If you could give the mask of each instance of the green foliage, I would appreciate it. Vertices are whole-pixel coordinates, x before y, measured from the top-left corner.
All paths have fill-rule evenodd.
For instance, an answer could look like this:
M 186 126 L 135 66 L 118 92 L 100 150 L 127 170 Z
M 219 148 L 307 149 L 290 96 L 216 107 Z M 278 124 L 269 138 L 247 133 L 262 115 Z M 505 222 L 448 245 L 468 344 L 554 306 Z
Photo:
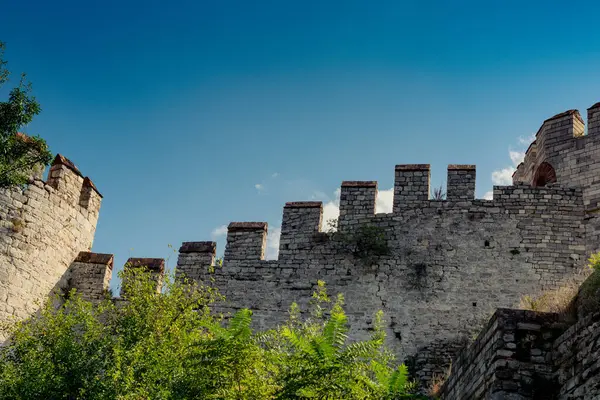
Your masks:
M 588 260 L 588 267 L 596 271 L 600 270 L 600 252 L 592 254 Z
M 35 116 L 39 114 L 41 110 L 39 104 L 31 94 L 31 86 L 23 73 L 18 86 L 10 90 L 8 101 L 0 102 L 0 187 L 6 187 L 26 184 L 39 167 L 49 165 L 52 156 L 45 141 L 39 137 L 18 135 L 19 130 L 31 122 Z M 4 58 L 5 45 L 0 41 L 0 88 L 8 82 L 10 73 L 6 67 L 7 62 Z
M 405 366 L 394 367 L 394 358 L 384 345 L 385 334 L 382 312 L 376 313 L 373 334 L 369 340 L 348 342 L 348 325 L 341 294 L 332 303 L 323 283 L 319 281 L 311 302 L 311 309 L 304 319 L 298 305 L 291 306 L 289 320 L 278 328 L 264 332 L 252 332 L 252 311 L 240 310 L 226 322 L 221 317 L 210 312 L 209 306 L 221 296 L 213 289 L 176 281 L 170 276 L 165 280 L 162 294 L 156 292 L 156 281 L 146 270 L 129 269 L 122 278 L 126 301 L 106 299 L 96 306 L 85 301 L 74 291 L 60 304 L 57 299 L 44 305 L 37 316 L 11 326 L 11 339 L 0 351 L 0 399 L 84 399 L 88 400 L 189 399 L 369 399 L 387 400 L 419 397 L 409 394 L 414 388 Z
M 385 236 L 385 232 L 381 227 L 370 225 L 361 225 L 355 228 L 351 231 L 345 231 L 343 232 L 337 231 L 337 220 L 328 221 L 331 237 L 339 241 L 345 250 L 360 260 L 366 265 L 373 265 L 381 256 L 390 255 L 390 249 Z
M 309 319 L 299 322 L 297 305 L 292 305 L 289 322 L 279 329 L 278 334 L 283 338 L 282 345 L 284 350 L 279 353 L 280 365 L 279 388 L 275 393 L 274 399 L 384 399 L 417 398 L 408 393 L 416 389 L 415 384 L 408 381 L 408 369 L 403 365 L 397 368 L 392 368 L 394 356 L 384 347 L 385 334 L 382 313 L 378 312 L 375 317 L 374 332 L 369 340 L 348 343 L 348 321 L 343 309 L 343 295 L 337 296 L 331 307 L 324 306 L 332 301 L 327 294 L 324 282 L 319 281 L 312 300 L 312 308 Z

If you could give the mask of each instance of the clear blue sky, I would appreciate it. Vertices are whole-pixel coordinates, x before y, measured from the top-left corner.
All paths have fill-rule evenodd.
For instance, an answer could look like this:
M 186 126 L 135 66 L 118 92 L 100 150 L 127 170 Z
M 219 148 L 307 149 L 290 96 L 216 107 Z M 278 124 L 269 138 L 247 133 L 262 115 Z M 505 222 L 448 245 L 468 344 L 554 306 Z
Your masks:
M 0 8 L 0 39 L 8 44 L 6 55 L 14 72 L 27 72 L 44 112 L 24 131 L 45 137 L 53 150 L 71 158 L 105 195 L 93 251 L 114 253 L 119 267 L 130 257 L 165 257 L 183 241 L 211 240 L 211 231 L 231 221 L 256 220 L 279 226 L 284 202 L 317 198 L 329 201 L 342 180 L 378 180 L 382 190 L 392 187 L 395 163 L 431 163 L 433 184 L 443 183 L 447 163 L 478 164 L 477 196 L 491 189 L 493 171 L 512 166 L 508 150 L 523 150 L 518 138 L 533 134 L 545 118 L 573 107 L 583 110 L 600 100 L 599 2 L 505 1 L 498 2 L 402 1 L 123 1 L 81 2 L 83 1 L 5 1 Z M 225 240 L 217 241 L 222 252 Z

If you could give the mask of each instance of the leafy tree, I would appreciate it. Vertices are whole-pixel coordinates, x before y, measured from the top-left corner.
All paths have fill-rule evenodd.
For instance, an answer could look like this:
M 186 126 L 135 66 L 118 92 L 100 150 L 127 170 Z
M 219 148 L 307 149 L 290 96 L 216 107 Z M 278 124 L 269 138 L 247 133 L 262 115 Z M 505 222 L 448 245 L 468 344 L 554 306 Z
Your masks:
M 252 314 L 250 310 L 240 310 L 227 321 L 210 311 L 210 305 L 221 297 L 215 289 L 175 280 L 172 275 L 164 281 L 162 293 L 156 293 L 156 280 L 143 269 L 129 269 L 121 273 L 124 297 L 118 300 L 107 298 L 98 305 L 85 301 L 74 291 L 65 298 L 47 302 L 36 316 L 10 327 L 11 340 L 0 349 L 0 399 L 84 399 L 88 400 L 195 399 L 368 399 L 387 400 L 417 397 L 409 394 L 414 385 L 408 382 L 406 367 L 393 368 L 393 355 L 385 349 L 382 314 L 377 314 L 375 330 L 370 340 L 348 343 L 347 334 L 348 326 L 341 295 L 332 304 L 321 281 L 313 297 L 312 310 L 304 319 L 297 306 L 292 306 L 289 320 L 282 326 L 262 333 L 251 330 Z
M 275 399 L 302 399 L 306 398 L 329 399 L 388 399 L 415 398 L 407 393 L 416 389 L 415 383 L 408 383 L 408 372 L 406 366 L 402 365 L 396 369 L 390 368 L 394 356 L 384 348 L 385 333 L 383 329 L 382 312 L 376 313 L 374 333 L 369 340 L 347 344 L 348 321 L 343 309 L 343 295 L 338 295 L 331 309 L 325 310 L 321 305 L 331 301 L 327 294 L 324 282 L 318 281 L 317 291 L 313 295 L 313 311 L 311 317 L 301 323 L 297 306 L 292 305 L 290 322 L 279 330 L 284 340 L 283 360 L 280 373 L 281 386 L 276 394 Z
M 0 102 L 0 187 L 7 187 L 15 185 L 23 185 L 27 183 L 34 172 L 41 166 L 46 166 L 50 163 L 52 156 L 45 141 L 39 137 L 19 134 L 19 130 L 32 121 L 34 117 L 40 113 L 40 105 L 31 94 L 31 84 L 26 80 L 26 76 L 22 73 L 19 85 L 9 91 L 8 101 Z M 7 62 L 4 58 L 5 44 L 0 41 L 0 89 L 9 81 L 10 71 L 6 68 Z

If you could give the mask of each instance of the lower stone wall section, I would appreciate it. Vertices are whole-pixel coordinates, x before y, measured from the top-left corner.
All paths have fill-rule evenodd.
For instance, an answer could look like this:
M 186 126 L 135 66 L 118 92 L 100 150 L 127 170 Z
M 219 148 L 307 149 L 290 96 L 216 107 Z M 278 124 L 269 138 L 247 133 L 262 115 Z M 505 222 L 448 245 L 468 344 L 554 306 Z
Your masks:
M 600 311 L 577 322 L 555 341 L 553 356 L 556 369 L 555 377 L 560 387 L 558 393 L 558 400 L 577 400 L 600 399 Z
M 554 339 L 564 332 L 565 326 L 559 322 L 559 315 L 551 313 L 540 313 L 524 310 L 498 309 L 474 343 L 464 350 L 453 362 L 451 373 L 442 390 L 441 398 L 449 400 L 510 399 L 514 400 L 537 399 L 554 399 L 558 389 L 554 383 L 552 357 Z

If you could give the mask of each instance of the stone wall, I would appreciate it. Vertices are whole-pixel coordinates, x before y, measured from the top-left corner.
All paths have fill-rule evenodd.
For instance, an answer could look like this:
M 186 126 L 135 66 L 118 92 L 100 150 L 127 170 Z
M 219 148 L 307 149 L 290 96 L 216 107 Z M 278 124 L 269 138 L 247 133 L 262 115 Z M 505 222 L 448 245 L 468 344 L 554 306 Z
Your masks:
M 600 311 L 580 320 L 555 341 L 553 357 L 556 373 L 556 379 L 559 386 L 558 399 L 580 400 L 595 399 L 600 398 Z
M 583 119 L 577 110 L 571 110 L 554 116 L 545 121 L 536 134 L 536 138 L 527 151 L 524 162 L 519 165 L 513 177 L 514 183 L 525 183 L 535 185 L 539 185 L 543 183 L 546 177 L 554 175 L 555 181 L 564 186 L 582 187 L 584 191 L 584 203 L 587 210 L 599 209 L 600 192 L 600 102 L 588 109 L 588 127 L 586 135 Z
M 86 252 L 81 251 L 67 272 L 67 290 L 74 289 L 81 294 L 84 299 L 95 302 L 100 301 L 110 295 L 109 290 L 109 286 L 112 274 L 114 258 L 112 254 L 105 254 Z
M 564 325 L 560 322 L 559 315 L 522 310 L 498 309 L 475 341 L 453 361 L 451 373 L 442 389 L 441 398 L 448 400 L 510 399 L 514 400 L 537 399 L 552 400 L 558 389 L 554 383 L 552 358 L 553 342 L 564 330 Z
M 72 162 L 58 154 L 51 166 L 47 182 L 36 178 L 23 190 L 17 188 L 0 190 L 0 320 L 26 317 L 37 310 L 36 301 L 43 300 L 54 289 L 67 286 L 65 273 L 70 265 L 80 252 L 91 249 L 101 202 L 101 196 L 89 178 L 83 176 Z
M 532 188 L 528 186 L 494 187 L 494 200 L 475 200 L 473 186 L 475 170 L 473 166 L 450 166 L 448 173 L 450 199 L 442 201 L 427 200 L 423 195 L 423 188 L 429 187 L 429 165 L 396 167 L 396 177 L 403 181 L 395 186 L 408 203 L 395 202 L 393 214 L 375 214 L 376 182 L 344 182 L 341 195 L 339 233 L 346 238 L 360 235 L 361 227 L 372 226 L 382 233 L 390 252 L 369 263 L 355 253 L 339 236 L 320 232 L 322 205 L 314 202 L 287 203 L 284 208 L 279 260 L 264 260 L 264 245 L 267 232 L 266 223 L 232 223 L 229 227 L 223 267 L 207 273 L 214 257 L 214 247 L 206 245 L 196 247 L 188 242 L 183 245 L 178 265 L 186 274 L 206 283 L 215 284 L 227 298 L 218 310 L 230 312 L 245 306 L 253 309 L 257 328 L 270 327 L 285 320 L 291 303 L 295 301 L 305 308 L 318 279 L 325 281 L 331 294 L 342 292 L 346 299 L 346 308 L 352 328 L 351 338 L 365 338 L 371 333 L 373 313 L 382 308 L 388 319 L 388 343 L 403 360 L 418 354 L 413 363 L 423 381 L 444 370 L 444 365 L 429 362 L 440 358 L 432 343 L 454 346 L 479 331 L 497 307 L 516 307 L 524 294 L 534 295 L 543 290 L 557 287 L 566 279 L 578 274 L 586 257 L 584 209 L 581 189 L 558 187 Z

